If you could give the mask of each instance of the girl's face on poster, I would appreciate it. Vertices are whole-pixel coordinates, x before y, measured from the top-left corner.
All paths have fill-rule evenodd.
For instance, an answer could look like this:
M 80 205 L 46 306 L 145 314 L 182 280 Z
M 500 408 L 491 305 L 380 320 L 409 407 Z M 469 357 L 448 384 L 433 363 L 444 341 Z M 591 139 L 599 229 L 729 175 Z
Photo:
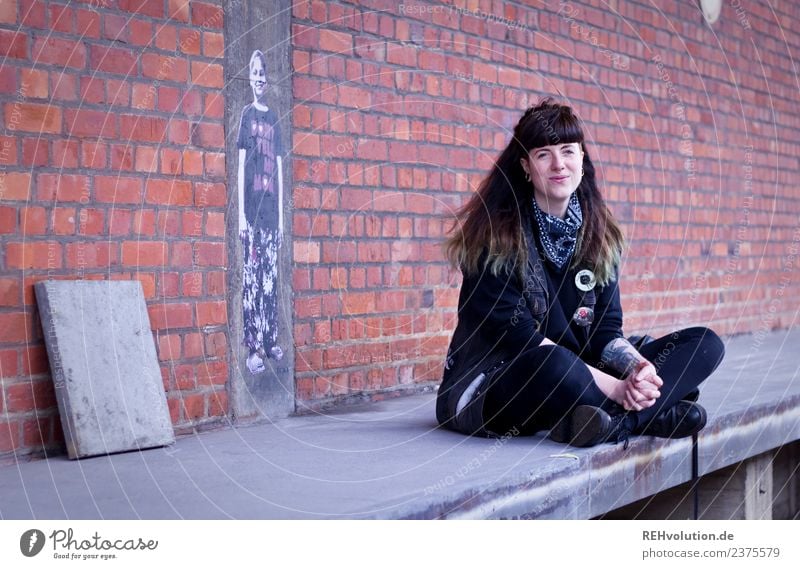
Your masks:
M 264 65 L 259 57 L 256 57 L 253 61 L 250 67 L 250 84 L 253 91 L 254 99 L 259 102 L 263 97 L 266 91 L 266 78 Z

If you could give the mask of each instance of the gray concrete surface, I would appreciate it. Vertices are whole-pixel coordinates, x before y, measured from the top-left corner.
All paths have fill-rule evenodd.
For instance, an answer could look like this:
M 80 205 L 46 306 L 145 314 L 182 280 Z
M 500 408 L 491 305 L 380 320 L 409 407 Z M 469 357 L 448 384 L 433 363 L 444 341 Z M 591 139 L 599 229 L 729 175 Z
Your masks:
M 63 456 L 0 468 L 0 516 L 4 519 L 34 518 L 57 519 L 104 518 L 108 519 L 409 518 L 589 518 L 690 479 L 690 442 L 637 437 L 625 452 L 621 445 L 604 445 L 590 449 L 575 449 L 550 442 L 541 436 L 510 439 L 473 439 L 436 428 L 433 394 L 386 401 L 327 415 L 284 418 L 271 424 L 225 430 L 180 438 L 173 447 L 70 462 Z M 700 471 L 708 472 L 800 438 L 800 379 L 798 373 L 800 329 L 727 340 L 727 359 L 703 387 L 701 402 L 709 409 L 710 423 L 700 436 Z
M 173 443 L 175 439 L 169 413 L 150 323 L 140 281 L 41 281 L 34 286 L 55 388 L 55 393 L 69 457 L 75 458 L 156 447 Z

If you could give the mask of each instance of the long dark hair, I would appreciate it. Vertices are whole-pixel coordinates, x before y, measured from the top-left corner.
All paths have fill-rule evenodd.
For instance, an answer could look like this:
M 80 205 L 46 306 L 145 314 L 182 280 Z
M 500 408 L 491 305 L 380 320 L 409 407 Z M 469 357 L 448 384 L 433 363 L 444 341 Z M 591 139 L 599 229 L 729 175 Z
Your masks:
M 578 118 L 569 106 L 555 103 L 550 97 L 527 110 L 514 128 L 513 138 L 497 159 L 488 175 L 481 183 L 477 191 L 457 213 L 452 233 L 445 243 L 446 254 L 451 263 L 467 274 L 475 274 L 487 268 L 496 276 L 502 270 L 515 271 L 521 276 L 527 263 L 527 246 L 521 224 L 522 216 L 532 216 L 533 185 L 527 181 L 520 161 L 534 148 L 551 145 L 578 142 L 583 150 L 583 177 L 576 191 L 583 214 L 583 223 L 579 232 L 571 267 L 583 266 L 593 270 L 600 285 L 605 285 L 614 278 L 624 244 L 624 238 L 620 227 L 607 207 L 597 187 L 594 167 L 584 143 L 584 135 Z M 479 267 L 480 259 L 486 253 L 485 266 Z

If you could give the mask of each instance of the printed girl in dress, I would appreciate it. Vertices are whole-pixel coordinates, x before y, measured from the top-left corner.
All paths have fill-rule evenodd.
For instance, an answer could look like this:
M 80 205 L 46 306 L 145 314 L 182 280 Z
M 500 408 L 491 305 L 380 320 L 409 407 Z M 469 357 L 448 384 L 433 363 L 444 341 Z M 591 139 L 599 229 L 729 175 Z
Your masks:
M 277 275 L 278 249 L 281 245 L 283 228 L 282 146 L 277 113 L 266 104 L 266 61 L 262 52 L 257 50 L 252 53 L 249 63 L 249 75 L 254 101 L 243 109 L 238 133 L 238 170 L 239 230 L 243 245 L 243 313 L 244 343 L 250 351 L 247 361 L 248 368 L 252 374 L 264 371 L 266 358 L 281 359 L 284 351 L 277 345 L 277 296 L 278 286 Z

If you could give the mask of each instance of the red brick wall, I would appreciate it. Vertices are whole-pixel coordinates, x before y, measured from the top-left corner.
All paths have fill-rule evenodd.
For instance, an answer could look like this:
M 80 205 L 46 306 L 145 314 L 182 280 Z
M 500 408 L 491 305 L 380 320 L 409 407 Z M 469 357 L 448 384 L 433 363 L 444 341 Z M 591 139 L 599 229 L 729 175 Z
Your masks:
M 623 289 L 627 332 L 664 333 L 675 327 L 706 323 L 721 333 L 763 332 L 795 324 L 800 298 L 797 274 L 800 204 L 791 180 L 798 169 L 798 128 L 796 67 L 789 54 L 800 45 L 800 6 L 726 2 L 720 21 L 709 30 L 694 2 L 641 3 L 619 0 L 613 12 L 605 2 L 551 2 L 531 8 L 520 2 L 470 0 L 439 3 L 380 0 L 328 2 L 296 0 L 293 13 L 294 247 L 295 330 L 298 398 L 313 406 L 353 393 L 388 391 L 439 380 L 442 356 L 456 315 L 459 275 L 450 272 L 439 250 L 447 216 L 473 191 L 501 149 L 525 106 L 548 94 L 571 102 L 584 120 L 604 192 L 632 244 L 624 265 Z
M 224 418 L 228 408 L 225 384 L 228 378 L 224 222 L 227 194 L 225 183 L 222 9 L 211 3 L 180 0 L 125 0 L 41 1 L 4 1 L 0 10 L 0 104 L 3 129 L 0 144 L 0 453 L 23 453 L 59 447 L 62 437 L 32 285 L 44 278 L 137 279 L 142 283 L 152 323 L 172 419 L 178 430 Z

